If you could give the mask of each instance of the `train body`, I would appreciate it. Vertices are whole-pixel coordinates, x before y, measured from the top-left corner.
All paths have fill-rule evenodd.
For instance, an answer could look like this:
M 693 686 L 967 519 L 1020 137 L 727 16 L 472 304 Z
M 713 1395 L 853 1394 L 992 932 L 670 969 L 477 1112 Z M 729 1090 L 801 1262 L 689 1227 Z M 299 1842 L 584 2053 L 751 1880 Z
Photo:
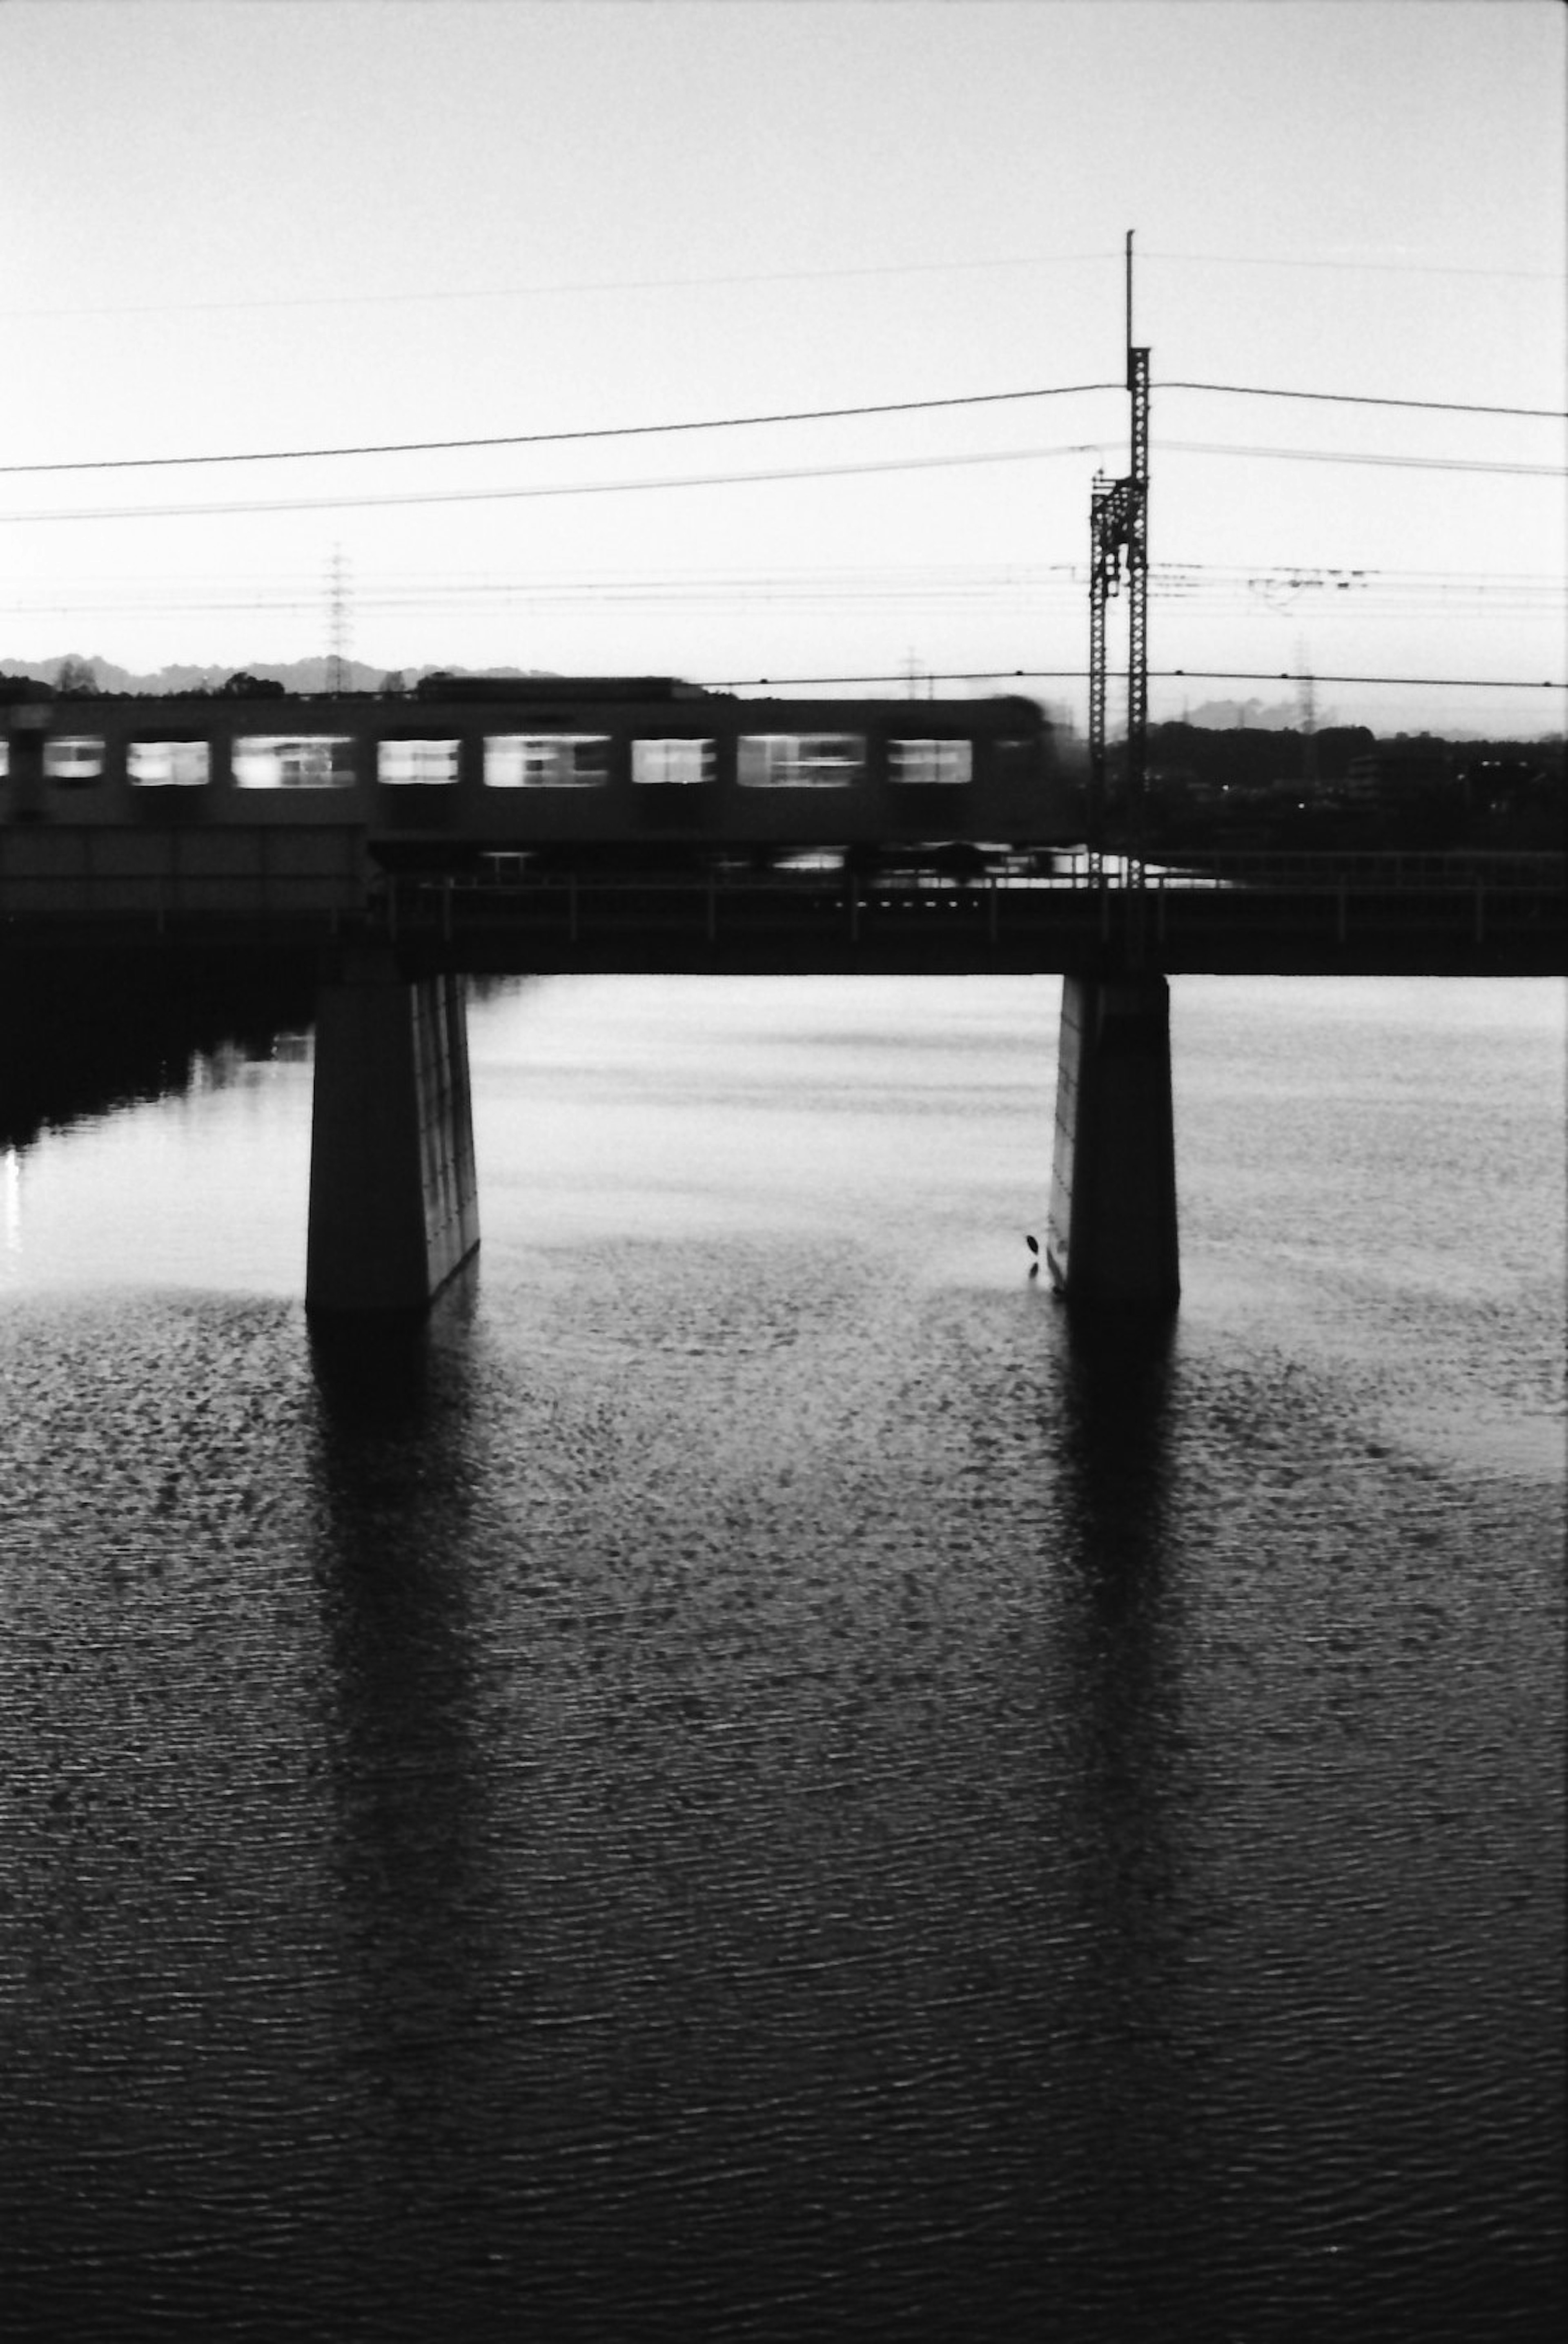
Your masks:
M 546 860 L 648 861 L 734 854 L 763 860 L 809 849 L 897 853 L 943 841 L 994 842 L 1013 850 L 1047 847 L 1072 837 L 1077 814 L 1050 723 L 1035 702 L 1016 694 L 945 701 L 742 699 L 664 678 L 430 678 L 409 694 L 54 697 L 7 680 L 0 822 L 74 827 L 325 826 L 362 828 L 372 853 L 387 862 L 455 863 L 476 852 L 516 852 Z

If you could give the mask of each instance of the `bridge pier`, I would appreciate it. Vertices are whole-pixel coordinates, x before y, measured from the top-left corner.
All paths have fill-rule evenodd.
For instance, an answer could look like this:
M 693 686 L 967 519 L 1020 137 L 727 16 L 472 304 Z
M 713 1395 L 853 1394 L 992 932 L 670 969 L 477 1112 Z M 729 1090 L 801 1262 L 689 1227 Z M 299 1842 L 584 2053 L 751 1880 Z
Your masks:
M 1063 980 L 1052 1177 L 1046 1253 L 1049 1269 L 1070 1306 L 1170 1311 L 1179 1300 L 1180 1278 L 1169 1018 L 1169 985 L 1163 975 L 1083 976 L 1068 974 Z
M 315 1313 L 420 1312 L 478 1246 L 478 1223 L 463 979 L 450 975 L 401 981 L 386 952 L 348 953 L 317 993 L 306 1308 Z

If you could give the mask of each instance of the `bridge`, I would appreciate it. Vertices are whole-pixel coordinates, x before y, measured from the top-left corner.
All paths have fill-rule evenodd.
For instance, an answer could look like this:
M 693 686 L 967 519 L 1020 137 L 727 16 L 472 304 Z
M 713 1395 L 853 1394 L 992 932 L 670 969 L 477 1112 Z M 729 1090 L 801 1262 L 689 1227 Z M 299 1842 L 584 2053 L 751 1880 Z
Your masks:
M 484 873 L 465 877 L 391 875 L 373 889 L 371 917 L 407 963 L 487 974 L 565 971 L 897 974 L 978 973 L 1317 975 L 1512 975 L 1556 973 L 1564 964 L 1564 857 L 1552 854 L 1203 854 L 1170 867 L 1076 850 L 1054 853 L 1046 873 L 985 866 L 967 874 L 939 863 L 864 876 L 852 868 L 756 874 L 734 870 L 608 876 L 592 870 L 531 876 L 497 857 Z
M 1160 965 L 1167 973 L 1506 975 L 1557 973 L 1563 959 L 1564 857 L 1548 854 L 1196 854 L 1161 866 L 1079 850 L 1052 852 L 1043 871 L 951 842 L 941 859 L 868 872 L 820 856 L 812 867 L 758 871 L 717 854 L 704 868 L 608 871 L 592 862 L 532 872 L 519 854 L 486 851 L 459 871 L 386 870 L 364 826 L 247 829 L 0 829 L 0 921 L 11 944 L 125 946 L 246 936 L 257 943 L 377 937 L 406 960 L 476 975 L 567 970 L 913 973 L 987 968 L 1022 973 Z
M 1070 1302 L 1081 1308 L 1172 1308 L 1180 1288 L 1167 980 L 1183 974 L 1537 975 L 1568 968 L 1563 854 L 1187 854 L 1158 866 L 1073 845 L 1076 807 L 1031 702 L 720 702 L 693 688 L 644 679 L 535 689 L 500 715 L 493 700 L 275 705 L 103 702 L 14 709 L 0 806 L 0 986 L 15 1001 L 66 958 L 246 952 L 314 962 L 318 991 L 307 1308 L 326 1315 L 422 1310 L 479 1242 L 462 982 L 480 973 L 1058 974 L 1064 977 L 1047 1262 Z

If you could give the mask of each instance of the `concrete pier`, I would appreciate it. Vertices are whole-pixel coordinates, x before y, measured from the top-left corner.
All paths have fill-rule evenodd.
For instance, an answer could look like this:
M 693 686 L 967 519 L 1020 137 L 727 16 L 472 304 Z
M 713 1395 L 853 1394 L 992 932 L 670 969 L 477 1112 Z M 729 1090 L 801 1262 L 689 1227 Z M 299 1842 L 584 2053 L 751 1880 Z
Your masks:
M 1180 1277 L 1167 979 L 1158 975 L 1103 979 L 1067 975 L 1063 980 L 1053 1167 L 1046 1254 L 1050 1274 L 1070 1306 L 1169 1311 L 1179 1302 Z
M 463 979 L 450 975 L 401 981 L 384 953 L 352 955 L 318 993 L 306 1297 L 307 1310 L 322 1314 L 421 1311 L 479 1244 Z

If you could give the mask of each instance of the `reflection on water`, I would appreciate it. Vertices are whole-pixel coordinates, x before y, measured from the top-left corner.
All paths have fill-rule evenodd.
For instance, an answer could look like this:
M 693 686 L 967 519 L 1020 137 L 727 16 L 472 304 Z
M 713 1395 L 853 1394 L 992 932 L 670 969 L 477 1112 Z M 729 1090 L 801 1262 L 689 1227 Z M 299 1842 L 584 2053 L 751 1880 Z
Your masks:
M 150 1103 L 233 1080 L 238 1067 L 287 1052 L 314 1012 L 314 955 L 246 959 L 156 944 L 121 955 L 15 949 L 8 968 L 0 1027 L 0 1145 L 26 1149 L 45 1132 L 54 1135 L 134 1102 Z
M 485 1249 L 421 1332 L 367 1343 L 307 1332 L 297 1299 L 309 1069 L 297 1063 L 30 1148 L 0 1330 L 0 1815 L 8 2121 L 0 2131 L 0 2275 L 18 2337 L 878 2336 L 1532 2338 L 1555 2332 L 1561 1916 L 1561 1484 L 1533 1463 L 1560 1434 L 1559 1019 L 1533 988 L 1280 990 L 1178 987 L 1178 1123 L 1188 1241 L 1183 1311 L 1149 1339 L 1074 1327 L 1026 1272 L 1048 1166 L 1054 989 L 961 985 L 543 985 L 497 990 L 473 1016 Z M 186 1199 L 177 1244 L 132 1193 L 154 1171 Z M 69 1275 L 71 1214 L 92 1198 L 101 1227 Z M 1535 1443 L 1472 1454 L 1504 1417 Z
M 482 1830 L 490 1762 L 477 1694 L 483 1629 L 465 1561 L 463 1522 L 468 1488 L 461 1440 L 470 1396 L 462 1349 L 433 1360 L 424 1333 L 402 1329 L 365 1337 L 342 1329 L 312 1333 L 311 1365 L 319 1403 L 311 1470 L 319 1504 L 317 1573 L 334 1699 L 326 1768 L 337 1903 L 354 2005 L 339 2048 L 363 2079 L 355 2146 L 367 2233 L 391 2218 L 427 2236 L 431 2212 L 412 2185 L 427 2165 L 431 2140 L 461 2145 L 476 2127 L 496 2059 L 497 1904 Z M 447 1296 L 442 1316 L 450 1324 L 463 1298 Z

